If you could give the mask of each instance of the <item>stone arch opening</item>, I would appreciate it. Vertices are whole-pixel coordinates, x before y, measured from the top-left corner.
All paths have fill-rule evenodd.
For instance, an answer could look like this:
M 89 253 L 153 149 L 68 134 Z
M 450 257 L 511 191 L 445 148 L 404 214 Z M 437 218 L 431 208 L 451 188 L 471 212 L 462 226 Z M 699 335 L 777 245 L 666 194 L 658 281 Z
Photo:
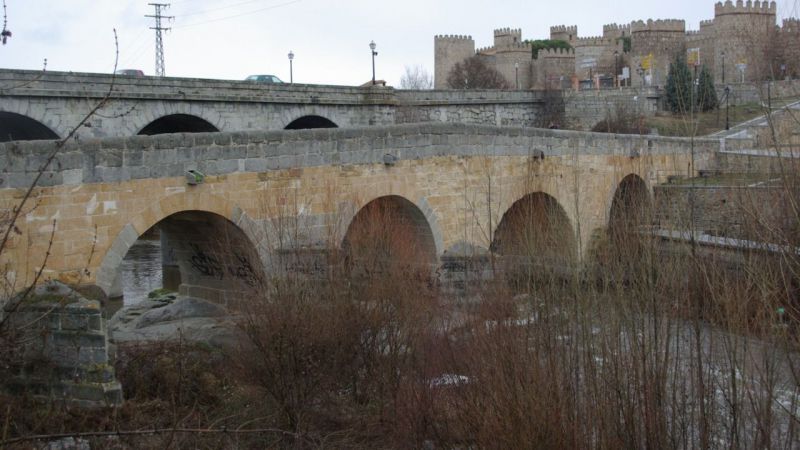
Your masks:
M 196 116 L 184 114 L 173 114 L 162 117 L 151 122 L 140 131 L 137 135 L 154 135 L 174 133 L 190 133 L 219 132 L 219 129 L 206 120 Z
M 0 111 L 0 142 L 36 140 L 52 140 L 59 139 L 59 136 L 49 128 L 40 122 L 26 116 L 14 113 Z
M 554 197 L 542 192 L 536 192 L 525 196 L 517 201 L 506 211 L 496 229 L 490 249 L 492 253 L 498 255 L 498 267 L 512 278 L 522 277 L 528 278 L 546 271 L 566 272 L 572 268 L 577 257 L 577 246 L 573 227 L 566 212 Z
M 285 127 L 286 130 L 312 129 L 323 128 L 338 128 L 338 125 L 332 121 L 324 117 L 316 115 L 307 115 L 294 120 Z
M 342 248 L 347 266 L 359 274 L 386 273 L 402 271 L 432 272 L 437 260 L 436 245 L 432 229 L 424 214 L 415 204 L 401 196 L 391 195 L 374 199 L 359 210 L 349 225 L 342 243 Z
M 140 236 L 127 250 L 121 266 L 120 281 L 126 304 L 134 303 L 141 298 L 128 298 L 129 293 L 139 296 L 147 294 L 140 287 L 145 286 L 147 291 L 163 287 L 177 291 L 182 295 L 196 297 L 234 307 L 244 294 L 260 287 L 263 281 L 264 271 L 255 246 L 242 229 L 229 220 L 212 212 L 193 210 L 174 213 L 161 220 Z M 149 283 L 141 277 L 156 278 L 160 284 Z
M 648 187 L 643 179 L 635 174 L 630 174 L 623 178 L 616 188 L 609 212 L 609 217 L 607 230 L 609 263 L 613 262 L 637 265 L 646 248 L 642 232 L 653 223 L 653 207 Z

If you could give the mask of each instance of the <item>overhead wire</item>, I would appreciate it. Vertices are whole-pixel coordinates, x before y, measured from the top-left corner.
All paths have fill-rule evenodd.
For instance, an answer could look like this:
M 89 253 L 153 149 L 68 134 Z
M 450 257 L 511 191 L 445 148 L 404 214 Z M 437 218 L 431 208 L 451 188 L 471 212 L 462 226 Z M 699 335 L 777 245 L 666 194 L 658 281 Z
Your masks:
M 262 2 L 265 0 L 247 0 L 242 2 L 210 9 L 191 12 L 185 13 L 176 13 L 176 16 L 183 17 L 205 14 L 212 12 L 223 10 L 243 5 L 258 2 Z
M 208 24 L 250 15 L 265 11 L 274 9 L 290 5 L 301 1 L 303 0 L 292 0 L 290 1 L 273 5 L 266 7 L 243 13 L 233 15 L 189 24 L 185 25 L 174 26 L 171 28 L 176 29 L 185 28 Z

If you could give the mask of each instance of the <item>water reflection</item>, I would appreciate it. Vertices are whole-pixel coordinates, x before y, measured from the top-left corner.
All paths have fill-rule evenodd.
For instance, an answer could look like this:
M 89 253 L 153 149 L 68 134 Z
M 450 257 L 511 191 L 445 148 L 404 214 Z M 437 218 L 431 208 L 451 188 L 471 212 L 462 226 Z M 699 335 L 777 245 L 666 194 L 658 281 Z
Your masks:
M 137 303 L 147 298 L 148 293 L 162 287 L 162 270 L 160 238 L 156 233 L 155 237 L 148 236 L 141 238 L 134 243 L 124 258 L 121 267 L 121 275 L 123 294 L 123 304 L 127 306 Z

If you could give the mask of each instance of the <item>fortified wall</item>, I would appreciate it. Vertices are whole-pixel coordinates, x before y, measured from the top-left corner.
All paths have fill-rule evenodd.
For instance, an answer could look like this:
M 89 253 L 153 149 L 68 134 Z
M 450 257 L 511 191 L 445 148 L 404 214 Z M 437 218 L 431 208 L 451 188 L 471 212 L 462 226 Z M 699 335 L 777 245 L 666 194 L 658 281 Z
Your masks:
M 520 29 L 503 28 L 494 31 L 494 45 L 476 51 L 472 37 L 440 36 L 435 37 L 436 55 L 435 85 L 437 89 L 447 89 L 446 78 L 452 67 L 463 59 L 477 54 L 505 76 L 510 86 L 522 89 L 544 89 L 576 87 L 580 84 L 572 79 L 593 81 L 579 85 L 598 85 L 598 79 L 615 79 L 614 74 L 621 74 L 623 67 L 629 67 L 631 78 L 629 85 L 664 85 L 670 62 L 676 54 L 691 49 L 699 49 L 699 63 L 713 73 L 716 83 L 747 82 L 800 77 L 800 21 L 796 18 L 786 18 L 779 26 L 776 21 L 777 7 L 775 1 L 729 1 L 715 3 L 713 19 L 701 21 L 699 30 L 687 30 L 683 19 L 636 20 L 628 24 L 604 24 L 602 36 L 580 37 L 578 27 L 561 25 L 551 27 L 549 39 L 564 41 L 572 47 L 574 53 L 551 52 L 525 55 L 526 45 Z

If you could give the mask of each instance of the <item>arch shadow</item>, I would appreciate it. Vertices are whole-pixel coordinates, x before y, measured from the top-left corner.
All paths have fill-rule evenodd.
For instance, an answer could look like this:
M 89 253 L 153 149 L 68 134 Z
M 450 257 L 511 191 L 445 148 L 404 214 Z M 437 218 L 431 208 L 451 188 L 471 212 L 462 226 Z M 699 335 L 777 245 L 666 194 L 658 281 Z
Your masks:
M 161 117 L 151 122 L 139 131 L 137 135 L 154 135 L 174 133 L 190 133 L 219 132 L 219 129 L 205 119 L 196 116 L 185 114 L 173 114 Z
M 0 142 L 39 140 L 53 140 L 61 138 L 56 133 L 45 125 L 38 121 L 29 117 L 20 114 L 0 111 Z
M 578 256 L 578 250 L 574 229 L 567 213 L 555 198 L 543 192 L 536 192 L 527 195 L 513 203 L 504 214 L 494 233 L 490 251 L 499 256 L 499 269 L 505 273 L 508 278 L 520 281 L 545 272 L 565 273 L 573 268 Z
M 316 115 L 307 115 L 296 119 L 289 123 L 284 129 L 287 130 L 313 129 L 324 128 L 338 128 L 338 125 L 332 121 L 324 117 Z
M 437 262 L 437 247 L 432 228 L 422 210 L 412 202 L 401 196 L 389 195 L 376 198 L 365 205 L 358 211 L 350 222 L 343 238 L 341 246 L 347 265 L 361 272 L 371 272 L 384 273 L 399 270 L 415 270 L 432 271 Z

